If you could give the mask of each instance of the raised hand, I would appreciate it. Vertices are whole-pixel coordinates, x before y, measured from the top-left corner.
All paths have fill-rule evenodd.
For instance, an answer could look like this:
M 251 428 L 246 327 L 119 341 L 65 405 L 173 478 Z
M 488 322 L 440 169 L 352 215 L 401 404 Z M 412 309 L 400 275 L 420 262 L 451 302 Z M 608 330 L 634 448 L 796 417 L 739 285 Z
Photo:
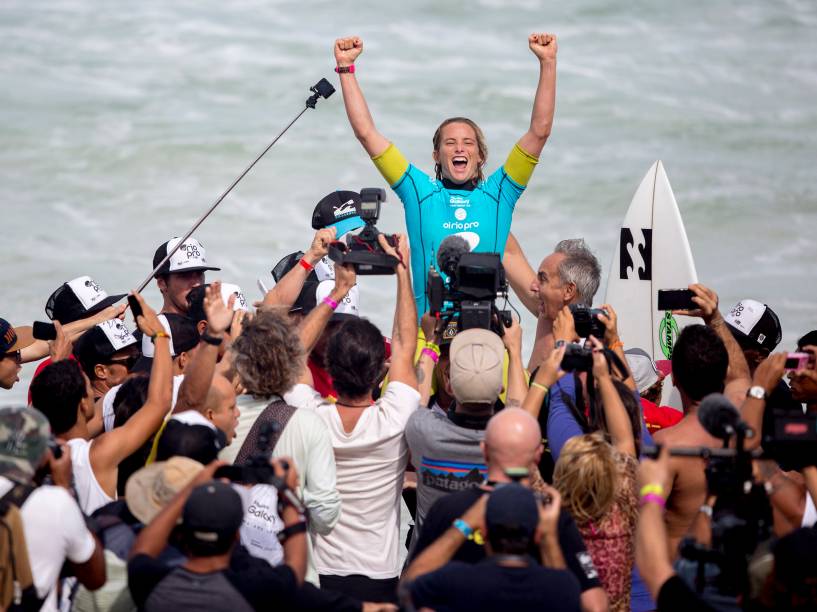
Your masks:
M 353 264 L 336 264 L 334 269 L 335 275 L 335 288 L 339 293 L 339 299 L 346 295 L 356 283 L 356 273 Z
M 752 384 L 763 387 L 768 395 L 772 393 L 779 383 L 783 376 L 787 354 L 785 353 L 777 353 L 771 355 L 758 365 L 753 376 Z
M 720 313 L 718 309 L 719 299 L 717 293 L 711 289 L 699 283 L 688 285 L 688 289 L 695 293 L 691 300 L 697 304 L 700 308 L 689 310 L 675 310 L 671 313 L 676 314 L 702 318 L 707 326 L 711 326 L 722 320 Z
M 48 342 L 51 361 L 54 362 L 66 359 L 71 355 L 73 347 L 72 341 L 66 337 L 63 327 L 56 319 L 53 323 L 56 330 L 56 338 Z
M 592 343 L 593 374 L 597 381 L 610 376 L 609 368 L 607 360 L 604 354 L 604 346 L 599 340 L 592 336 L 587 339 Z
M 607 316 L 600 314 L 598 315 L 598 319 L 605 327 L 605 333 L 604 342 L 608 347 L 620 340 L 617 328 L 617 314 L 611 305 L 607 304 L 603 304 L 600 308 L 608 313 Z
M 502 337 L 503 343 L 509 354 L 516 354 L 521 353 L 522 343 L 522 329 L 516 318 L 512 316 L 512 326 L 504 328 L 504 333 Z
M 362 53 L 363 47 L 363 42 L 361 38 L 357 36 L 340 38 L 335 41 L 334 49 L 334 53 L 337 65 L 341 67 L 348 66 L 354 63 L 358 56 Z
M 407 268 L 410 255 L 408 240 L 405 234 L 395 234 L 394 237 L 397 243 L 396 248 L 391 246 L 383 233 L 378 236 L 378 241 L 385 253 L 394 257 L 399 260 L 402 265 Z
M 139 329 L 148 337 L 152 338 L 158 333 L 166 333 L 156 313 L 145 301 L 143 297 L 139 293 L 134 291 L 132 294 L 134 296 L 141 307 L 142 314 L 134 318 Z
M 328 254 L 329 245 L 336 239 L 336 228 L 324 228 L 317 231 L 305 256 L 308 262 L 313 265 Z
M 557 40 L 555 35 L 548 33 L 532 33 L 528 38 L 529 48 L 536 56 L 541 61 L 555 61 L 557 53 Z
M 207 317 L 207 329 L 209 333 L 215 336 L 221 336 L 230 326 L 233 320 L 233 306 L 236 297 L 234 293 L 229 300 L 229 304 L 224 303 L 221 293 L 221 281 L 215 281 L 206 288 L 203 304 L 204 311 Z
M 569 343 L 578 341 L 579 337 L 575 329 L 575 324 L 573 316 L 568 306 L 564 306 L 557 314 L 554 320 L 553 327 L 553 336 L 556 341 L 561 340 Z

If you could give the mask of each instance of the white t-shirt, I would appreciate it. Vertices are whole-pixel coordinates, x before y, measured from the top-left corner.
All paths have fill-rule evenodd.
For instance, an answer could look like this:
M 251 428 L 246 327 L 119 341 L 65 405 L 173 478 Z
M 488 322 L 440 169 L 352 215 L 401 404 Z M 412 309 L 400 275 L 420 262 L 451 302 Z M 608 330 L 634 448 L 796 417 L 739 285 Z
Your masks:
M 817 509 L 813 500 L 808 492 L 806 492 L 805 507 L 801 527 L 813 527 L 817 521 Z
M 341 517 L 330 534 L 316 536 L 314 540 L 315 563 L 319 574 L 342 576 L 360 574 L 375 579 L 395 578 L 400 572 L 399 550 L 400 504 L 403 476 L 407 464 L 408 452 L 404 432 L 409 416 L 418 408 L 420 396 L 416 390 L 400 382 L 390 382 L 382 397 L 373 405 L 363 411 L 353 431 L 345 432 L 336 406 L 326 401 L 310 386 L 299 384 L 283 397 L 291 405 L 315 411 L 328 426 L 335 457 L 338 490 L 341 498 Z
M 115 398 L 118 391 L 122 385 L 116 385 L 109 390 L 103 397 L 102 411 L 104 427 L 105 432 L 111 431 L 114 427 L 115 416 L 114 407 Z M 177 400 L 180 387 L 184 379 L 184 374 L 173 376 L 173 382 L 171 406 L 171 412 L 175 407 Z
M 81 438 L 76 438 L 67 441 L 71 452 L 72 470 L 74 485 L 80 507 L 85 514 L 89 515 L 102 506 L 115 500 L 108 495 L 99 484 L 91 466 L 89 453 L 92 442 Z
M 38 597 L 43 598 L 48 594 L 41 611 L 56 612 L 56 584 L 63 564 L 66 559 L 79 564 L 87 562 L 95 551 L 96 541 L 85 525 L 83 516 L 77 503 L 64 488 L 55 486 L 41 486 L 34 490 L 22 505 L 21 512 L 31 568 Z M 12 488 L 12 483 L 4 477 L 0 477 L 0 497 Z
M 277 504 L 278 498 L 277 491 L 273 486 L 260 484 L 252 487 L 249 491 L 249 500 L 240 531 L 241 542 L 253 556 L 263 559 L 275 567 L 283 562 L 283 548 L 276 535 L 284 529 L 284 524 L 277 511 Z

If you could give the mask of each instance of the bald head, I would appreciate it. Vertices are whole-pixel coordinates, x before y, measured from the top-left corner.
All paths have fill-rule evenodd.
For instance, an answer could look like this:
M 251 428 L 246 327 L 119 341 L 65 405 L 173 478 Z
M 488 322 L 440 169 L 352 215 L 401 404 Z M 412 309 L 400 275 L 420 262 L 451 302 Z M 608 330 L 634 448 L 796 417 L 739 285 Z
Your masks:
M 227 379 L 220 375 L 215 375 L 213 379 L 203 406 L 203 413 L 213 424 L 224 432 L 229 445 L 235 434 L 235 429 L 239 412 L 236 406 L 236 396 L 233 386 Z
M 541 430 L 539 425 L 535 418 L 521 408 L 505 408 L 491 418 L 486 429 L 483 450 L 489 471 L 497 469 L 502 470 L 515 467 L 528 467 L 533 463 L 538 462 L 542 447 Z

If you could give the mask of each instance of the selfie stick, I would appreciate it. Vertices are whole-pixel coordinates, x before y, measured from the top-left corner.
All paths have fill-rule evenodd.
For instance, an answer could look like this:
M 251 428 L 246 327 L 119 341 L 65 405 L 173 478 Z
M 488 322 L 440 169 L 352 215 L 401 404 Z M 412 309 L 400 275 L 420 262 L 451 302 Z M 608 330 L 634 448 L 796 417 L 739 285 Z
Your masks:
M 155 275 L 181 246 L 199 227 L 233 189 L 249 172 L 256 164 L 277 142 L 298 119 L 309 109 L 314 109 L 319 99 L 330 97 L 335 91 L 334 87 L 325 79 L 321 80 L 309 90 L 314 93 L 305 101 L 305 106 L 295 117 L 250 164 L 246 168 L 230 185 L 210 207 L 194 224 L 188 232 L 184 235 L 153 270 L 147 278 L 142 282 L 137 290 L 138 294 L 148 285 Z

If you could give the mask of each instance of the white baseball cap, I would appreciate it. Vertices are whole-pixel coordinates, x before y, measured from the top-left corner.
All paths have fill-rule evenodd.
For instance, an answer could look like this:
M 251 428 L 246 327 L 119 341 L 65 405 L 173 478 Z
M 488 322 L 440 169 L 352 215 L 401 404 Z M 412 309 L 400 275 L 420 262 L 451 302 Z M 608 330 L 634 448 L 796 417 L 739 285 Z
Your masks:
M 157 271 L 156 275 L 182 272 L 212 270 L 221 270 L 207 264 L 205 250 L 203 246 L 197 239 L 190 237 L 176 250 L 168 261 Z M 153 260 L 154 269 L 180 241 L 179 237 L 174 238 L 160 245 L 156 251 Z
M 360 316 L 359 305 L 359 289 L 357 285 L 354 285 L 343 299 L 338 302 L 338 306 L 335 310 L 332 316 L 332 320 L 342 320 L 347 318 Z M 320 304 L 331 292 L 334 287 L 334 280 L 326 280 L 319 283 L 316 290 L 316 305 Z

